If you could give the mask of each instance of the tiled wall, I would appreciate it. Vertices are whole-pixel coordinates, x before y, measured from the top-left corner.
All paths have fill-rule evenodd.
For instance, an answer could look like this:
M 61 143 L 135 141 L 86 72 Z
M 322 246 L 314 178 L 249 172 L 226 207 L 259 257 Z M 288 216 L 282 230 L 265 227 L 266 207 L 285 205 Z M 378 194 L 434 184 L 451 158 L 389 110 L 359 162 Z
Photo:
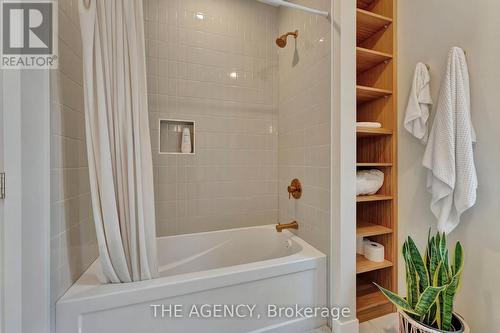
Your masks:
M 278 55 L 274 43 L 277 33 L 277 9 L 254 1 L 240 0 L 144 0 L 150 120 L 155 177 L 158 236 L 276 223 L 278 210 L 277 181 L 277 155 Z M 158 155 L 158 118 L 196 121 L 196 155 Z
M 85 127 L 83 103 L 82 68 L 82 55 L 77 0 L 59 0 L 58 5 L 59 15 L 59 69 L 51 71 L 51 99 L 52 103 L 51 120 L 51 304 L 53 305 L 97 257 L 97 249 L 94 225 L 91 214 L 90 187 L 89 183 L 85 141 Z
M 279 218 L 281 222 L 290 221 L 296 219 L 300 225 L 298 235 L 325 253 L 329 253 L 330 245 L 330 180 L 331 154 L 330 150 L 331 78 L 331 25 L 327 19 L 300 11 L 281 8 L 279 16 L 279 27 L 280 33 L 299 30 L 296 48 L 294 40 L 290 39 L 287 47 L 279 51 L 279 188 L 284 189 L 295 178 L 299 178 L 303 186 L 303 194 L 300 200 L 289 199 L 287 192 L 279 191 Z M 306 0 L 295 2 L 330 12 L 330 0 Z

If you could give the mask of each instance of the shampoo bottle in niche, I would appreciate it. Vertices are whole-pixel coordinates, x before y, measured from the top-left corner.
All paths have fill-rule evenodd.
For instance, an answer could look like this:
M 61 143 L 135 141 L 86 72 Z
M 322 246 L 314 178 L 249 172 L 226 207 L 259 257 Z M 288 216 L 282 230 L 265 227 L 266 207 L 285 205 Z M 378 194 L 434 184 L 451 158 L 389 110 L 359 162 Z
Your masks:
M 192 151 L 191 135 L 190 130 L 187 126 L 183 130 L 182 135 L 181 152 L 184 153 L 191 153 Z

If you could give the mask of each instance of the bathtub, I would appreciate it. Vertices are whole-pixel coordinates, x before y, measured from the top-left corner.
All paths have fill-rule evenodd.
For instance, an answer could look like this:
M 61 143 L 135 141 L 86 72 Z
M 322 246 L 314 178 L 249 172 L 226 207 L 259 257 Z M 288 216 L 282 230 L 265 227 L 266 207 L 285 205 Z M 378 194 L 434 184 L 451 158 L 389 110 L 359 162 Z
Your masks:
M 157 246 L 160 277 L 153 280 L 122 284 L 105 285 L 99 282 L 100 266 L 98 259 L 65 294 L 56 304 L 56 333 L 140 333 L 234 333 L 245 332 L 302 333 L 325 324 L 327 320 L 320 316 L 306 317 L 292 311 L 304 306 L 324 306 L 326 302 L 326 256 L 288 231 L 277 233 L 272 225 L 157 238 Z

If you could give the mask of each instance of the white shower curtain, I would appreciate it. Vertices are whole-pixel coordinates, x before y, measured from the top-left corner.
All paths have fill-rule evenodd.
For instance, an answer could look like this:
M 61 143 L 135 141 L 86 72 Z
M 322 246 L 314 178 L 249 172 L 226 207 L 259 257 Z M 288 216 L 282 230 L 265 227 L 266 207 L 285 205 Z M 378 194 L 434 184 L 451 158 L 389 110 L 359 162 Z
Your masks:
M 79 0 L 80 17 L 83 51 L 86 135 L 92 203 L 102 269 L 108 281 L 113 283 L 137 281 L 151 279 L 157 276 L 155 220 L 152 159 L 148 117 L 144 36 L 142 0 Z

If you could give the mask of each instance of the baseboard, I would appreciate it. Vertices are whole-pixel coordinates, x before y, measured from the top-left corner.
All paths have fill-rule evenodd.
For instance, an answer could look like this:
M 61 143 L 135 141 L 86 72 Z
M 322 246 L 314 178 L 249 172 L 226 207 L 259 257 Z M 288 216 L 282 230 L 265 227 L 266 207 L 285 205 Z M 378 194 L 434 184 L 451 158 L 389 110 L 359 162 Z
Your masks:
M 284 322 L 271 326 L 249 332 L 250 333 L 303 333 L 322 326 L 326 324 L 326 320 L 322 320 L 315 318 L 301 318 Z
M 359 329 L 359 323 L 357 319 L 356 318 L 351 320 L 346 321 L 334 320 L 332 322 L 332 332 L 335 333 L 358 333 Z

